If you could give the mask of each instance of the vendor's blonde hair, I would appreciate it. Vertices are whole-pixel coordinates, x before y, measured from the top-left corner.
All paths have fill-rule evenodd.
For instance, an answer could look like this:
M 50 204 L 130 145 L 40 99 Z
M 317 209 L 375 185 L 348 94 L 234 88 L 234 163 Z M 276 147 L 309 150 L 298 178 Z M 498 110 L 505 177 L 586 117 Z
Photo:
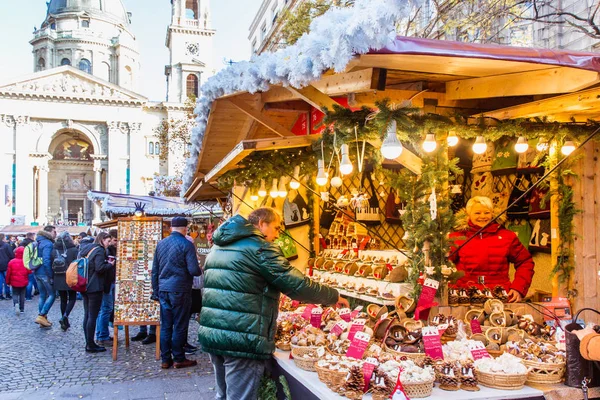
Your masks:
M 269 223 L 276 221 L 281 221 L 281 217 L 277 210 L 273 208 L 267 207 L 262 207 L 256 209 L 250 213 L 248 217 L 248 221 L 254 226 L 258 226 L 260 222 L 264 222 Z
M 470 215 L 471 213 L 472 208 L 477 204 L 479 204 L 487 208 L 491 211 L 493 212 L 494 208 L 492 200 L 488 197 L 484 196 L 476 196 L 474 197 L 473 197 L 467 202 L 466 209 L 467 214 Z

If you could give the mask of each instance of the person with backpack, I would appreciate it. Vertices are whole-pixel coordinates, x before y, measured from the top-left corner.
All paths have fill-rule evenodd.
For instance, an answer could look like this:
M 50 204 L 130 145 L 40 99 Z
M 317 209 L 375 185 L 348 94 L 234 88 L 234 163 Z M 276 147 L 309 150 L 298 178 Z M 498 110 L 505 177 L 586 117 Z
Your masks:
M 104 277 L 104 292 L 100 312 L 96 324 L 96 342 L 103 346 L 112 346 L 112 337 L 110 336 L 109 325 L 114 310 L 115 288 L 116 270 L 114 269 L 106 273 Z M 107 248 L 107 256 L 116 259 L 117 254 L 118 232 L 116 229 L 112 229 L 108 232 L 111 239 L 110 245 Z
M 39 294 L 37 283 L 34 274 L 29 274 L 29 283 L 26 288 L 26 292 L 25 296 L 27 301 L 31 301 L 34 294 Z M 24 249 L 23 261 L 27 268 L 25 261 L 25 255 L 28 250 L 28 245 L 35 242 L 35 233 L 31 232 L 28 232 L 23 239 L 20 244 Z
M 8 243 L 6 242 L 4 234 L 0 233 L 0 300 L 11 299 L 10 286 L 6 282 L 6 274 L 8 267 L 9 261 L 13 259 L 14 255 L 13 251 Z
M 105 232 L 100 232 L 93 243 L 86 243 L 81 245 L 79 254 L 79 258 L 86 257 L 88 260 L 88 267 L 87 286 L 86 291 L 82 293 L 84 304 L 84 316 L 83 327 L 86 343 L 85 351 L 91 353 L 105 352 L 106 348 L 97 344 L 94 339 L 97 318 L 101 307 L 105 284 L 106 276 L 109 276 L 115 267 L 113 262 L 107 261 L 107 255 L 106 251 L 112 240 L 109 234 Z
M 47 319 L 47 315 L 54 303 L 56 294 L 53 285 L 52 255 L 56 236 L 56 227 L 49 225 L 38 232 L 35 243 L 31 243 L 28 247 L 28 249 L 32 247 L 31 255 L 28 263 L 25 261 L 25 266 L 34 271 L 35 278 L 37 282 L 40 293 L 40 297 L 38 305 L 39 314 L 34 321 L 42 327 L 51 327 L 52 323 Z M 24 262 L 26 258 L 24 255 Z
M 57 238 L 53 250 L 53 260 L 52 267 L 54 275 L 54 289 L 58 291 L 60 299 L 61 318 L 59 323 L 63 331 L 67 331 L 70 326 L 68 318 L 76 303 L 77 293 L 68 286 L 66 280 L 66 271 L 70 264 L 77 258 L 78 250 L 71 236 L 68 231 L 63 231 Z
M 23 257 L 24 247 L 18 247 L 15 251 L 15 257 L 8 263 L 7 276 L 7 283 L 12 286 L 13 298 L 13 303 L 15 310 L 15 314 L 19 315 L 24 312 L 25 298 L 25 294 L 26 288 L 29 282 L 29 276 L 32 272 L 26 268 L 23 262 Z

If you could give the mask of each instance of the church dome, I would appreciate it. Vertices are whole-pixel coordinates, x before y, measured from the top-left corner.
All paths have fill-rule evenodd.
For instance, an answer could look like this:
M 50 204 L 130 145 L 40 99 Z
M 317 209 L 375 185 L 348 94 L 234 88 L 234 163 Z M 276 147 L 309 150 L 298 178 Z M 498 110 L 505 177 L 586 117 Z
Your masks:
M 58 14 L 72 12 L 86 12 L 92 16 L 103 17 L 125 25 L 129 25 L 129 16 L 121 0 L 51 0 L 48 4 L 48 14 Z

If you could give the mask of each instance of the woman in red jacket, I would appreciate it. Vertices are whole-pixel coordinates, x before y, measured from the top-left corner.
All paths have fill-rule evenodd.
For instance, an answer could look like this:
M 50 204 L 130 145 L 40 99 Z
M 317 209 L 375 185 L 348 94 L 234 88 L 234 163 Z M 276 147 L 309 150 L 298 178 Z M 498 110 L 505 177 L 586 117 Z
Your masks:
M 18 247 L 15 251 L 15 258 L 8 263 L 7 276 L 7 284 L 12 286 L 13 296 L 13 302 L 16 314 L 18 315 L 24 312 L 25 298 L 26 288 L 29 282 L 29 276 L 32 272 L 25 267 L 23 260 L 24 247 Z
M 483 277 L 485 285 L 492 288 L 498 285 L 503 286 L 508 293 L 508 302 L 519 302 L 526 296 L 531 283 L 534 272 L 534 263 L 531 255 L 521 243 L 515 233 L 494 222 L 487 227 L 458 251 L 454 253 L 455 249 L 461 246 L 466 240 L 474 235 L 491 221 L 493 217 L 493 203 L 488 197 L 479 196 L 469 199 L 466 208 L 466 216 L 463 221 L 459 221 L 459 230 L 450 234 L 450 238 L 453 242 L 450 260 L 456 264 L 457 269 L 466 273 L 457 283 L 458 286 L 466 286 L 470 282 L 478 283 L 479 277 Z M 509 263 L 513 263 L 516 270 L 513 282 L 509 278 Z

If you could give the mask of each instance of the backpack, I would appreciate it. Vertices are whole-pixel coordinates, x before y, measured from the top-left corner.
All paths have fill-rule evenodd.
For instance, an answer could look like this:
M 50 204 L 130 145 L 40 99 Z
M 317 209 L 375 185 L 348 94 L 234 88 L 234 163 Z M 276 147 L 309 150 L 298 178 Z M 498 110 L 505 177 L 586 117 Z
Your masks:
M 25 248 L 23 255 L 23 262 L 25 266 L 28 270 L 34 271 L 38 269 L 43 263 L 42 257 L 38 257 L 38 247 L 35 241 L 28 244 Z
M 67 267 L 66 263 L 67 251 L 66 247 L 63 241 L 64 250 L 65 248 L 64 253 L 60 253 L 57 249 L 56 251 L 56 255 L 53 260 L 52 265 L 52 269 L 55 274 L 63 274 L 67 272 L 68 265 Z
M 76 292 L 85 293 L 87 289 L 88 279 L 88 266 L 89 262 L 88 258 L 94 250 L 99 247 L 95 247 L 90 250 L 86 256 L 78 258 L 71 263 L 68 268 L 66 272 L 66 282 L 69 287 Z

